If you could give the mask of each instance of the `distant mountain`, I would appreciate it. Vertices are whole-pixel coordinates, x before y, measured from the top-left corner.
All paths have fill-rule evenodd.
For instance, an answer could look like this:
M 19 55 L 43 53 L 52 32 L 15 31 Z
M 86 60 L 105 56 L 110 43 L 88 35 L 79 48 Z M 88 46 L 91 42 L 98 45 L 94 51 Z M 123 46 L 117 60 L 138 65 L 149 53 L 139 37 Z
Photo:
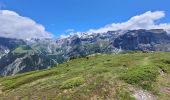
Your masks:
M 5 38 L 0 38 L 0 51 L 1 55 L 0 62 L 0 74 L 3 76 L 9 75 L 13 75 L 19 73 L 28 72 L 30 71 L 44 69 L 50 67 L 55 64 L 57 64 L 57 62 L 50 58 L 46 55 L 44 55 L 41 51 L 35 50 L 37 49 L 32 48 L 32 46 L 27 44 L 27 41 L 15 39 Z
M 155 29 L 149 30 L 139 29 L 139 30 L 119 31 L 110 31 L 106 33 L 100 33 L 88 34 L 84 34 L 80 36 L 78 35 L 74 35 L 67 38 L 62 39 L 58 39 L 56 43 L 58 44 L 57 52 L 61 52 L 66 56 L 70 57 L 75 56 L 87 55 L 95 53 L 118 53 L 122 51 L 134 50 L 151 51 L 170 51 L 170 35 L 165 31 L 161 29 Z
M 170 51 L 170 35 L 165 31 L 161 29 L 146 30 L 140 29 L 142 30 L 133 30 L 126 33 L 122 35 L 117 38 L 113 42 L 114 47 L 119 48 L 121 47 L 121 49 L 126 50 L 141 50 L 158 51 Z
M 10 51 L 11 50 L 21 45 L 27 44 L 22 40 L 15 39 L 5 38 L 0 37 L 0 58 L 1 58 L 5 55 L 9 53 Z
M 83 33 L 80 35 L 73 35 L 66 38 L 60 38 L 56 40 L 50 39 L 38 40 L 40 39 L 34 39 L 25 41 L 25 40 L 10 39 L 6 38 L 0 38 L 0 74 L 4 76 L 7 75 L 14 75 L 14 74 L 26 72 L 36 70 L 45 69 L 51 67 L 56 64 L 61 63 L 72 58 L 82 56 L 86 56 L 91 54 L 100 53 L 118 53 L 122 51 L 136 50 L 149 51 L 170 51 L 170 35 L 165 31 L 161 29 L 156 29 L 148 30 L 140 29 L 138 30 L 116 31 L 109 31 L 105 33 L 92 33 L 94 34 Z

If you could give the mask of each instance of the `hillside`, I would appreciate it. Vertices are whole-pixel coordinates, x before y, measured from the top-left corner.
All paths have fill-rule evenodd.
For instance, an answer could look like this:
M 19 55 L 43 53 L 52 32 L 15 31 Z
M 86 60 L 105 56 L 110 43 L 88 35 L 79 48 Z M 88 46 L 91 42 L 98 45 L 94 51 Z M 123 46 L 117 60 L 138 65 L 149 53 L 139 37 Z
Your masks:
M 132 100 L 136 99 L 141 100 L 141 99 L 146 100 L 168 100 L 170 97 L 170 53 L 160 52 L 151 53 L 133 52 L 128 53 L 116 54 L 99 54 L 88 56 L 83 58 L 79 58 L 73 59 L 50 69 L 38 71 L 29 72 L 29 73 L 20 74 L 13 76 L 4 77 L 0 78 L 0 99 L 3 100 L 64 100 L 102 100 Z

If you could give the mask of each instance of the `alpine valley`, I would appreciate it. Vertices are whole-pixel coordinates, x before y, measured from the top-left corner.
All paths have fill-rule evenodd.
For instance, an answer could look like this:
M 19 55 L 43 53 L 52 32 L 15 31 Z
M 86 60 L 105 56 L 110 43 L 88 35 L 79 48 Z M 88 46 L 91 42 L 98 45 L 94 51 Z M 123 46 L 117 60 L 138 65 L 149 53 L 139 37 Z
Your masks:
M 0 37 L 0 75 L 2 76 L 13 75 L 20 73 L 28 72 L 37 70 L 46 69 L 52 67 L 69 60 L 78 57 L 84 57 L 90 55 L 99 53 L 102 54 L 107 54 L 116 53 L 114 54 L 130 51 L 139 51 L 148 52 L 159 51 L 163 51 L 167 52 L 170 51 L 170 35 L 165 30 L 161 29 L 152 29 L 148 30 L 142 29 L 138 29 L 140 30 L 114 31 L 109 31 L 105 33 L 91 33 L 93 34 L 85 33 L 72 35 L 64 38 L 52 39 L 35 39 L 25 40 L 15 39 Z

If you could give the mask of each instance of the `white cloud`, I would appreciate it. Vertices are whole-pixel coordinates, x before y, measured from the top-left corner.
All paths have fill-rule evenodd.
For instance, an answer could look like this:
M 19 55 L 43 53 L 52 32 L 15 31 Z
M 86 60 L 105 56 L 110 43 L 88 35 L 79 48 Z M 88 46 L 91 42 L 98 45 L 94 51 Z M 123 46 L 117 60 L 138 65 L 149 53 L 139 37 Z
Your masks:
M 78 35 L 82 33 L 80 32 L 76 32 L 75 29 L 70 28 L 70 29 L 65 30 L 65 32 L 63 33 L 61 33 L 60 38 L 69 38 L 67 37 L 72 36 L 76 34 Z
M 97 29 L 91 29 L 87 32 L 90 33 L 103 33 L 109 31 L 124 30 L 142 29 L 163 29 L 167 31 L 169 31 L 170 29 L 170 23 L 164 23 L 156 24 L 155 21 L 160 19 L 164 17 L 165 17 L 165 13 L 162 11 L 156 11 L 154 12 L 148 11 L 143 14 L 135 16 L 131 18 L 127 21 L 122 23 L 113 23 L 109 25 L 107 25 L 104 27 Z
M 0 10 L 0 37 L 14 38 L 23 39 L 40 38 L 40 39 L 43 38 L 49 38 L 53 37 L 53 35 L 45 30 L 45 27 L 39 24 L 38 24 L 33 20 L 27 17 L 23 17 L 16 13 L 17 12 L 6 10 Z

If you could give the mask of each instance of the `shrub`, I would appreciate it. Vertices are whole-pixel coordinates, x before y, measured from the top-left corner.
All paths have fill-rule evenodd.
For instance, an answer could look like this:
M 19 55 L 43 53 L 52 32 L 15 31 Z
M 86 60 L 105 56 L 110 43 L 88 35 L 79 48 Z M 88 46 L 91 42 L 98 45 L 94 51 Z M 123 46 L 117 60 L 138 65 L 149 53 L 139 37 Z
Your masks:
M 157 67 L 145 66 L 141 66 L 133 69 L 131 69 L 126 72 L 122 74 L 120 78 L 126 82 L 130 84 L 136 84 L 147 90 L 152 90 L 153 86 L 152 83 L 156 81 L 157 75 L 158 77 L 159 72 Z
M 84 84 L 85 80 L 83 77 L 75 77 L 70 79 L 69 79 L 63 82 L 60 87 L 62 89 L 67 89 L 77 87 L 83 84 Z

